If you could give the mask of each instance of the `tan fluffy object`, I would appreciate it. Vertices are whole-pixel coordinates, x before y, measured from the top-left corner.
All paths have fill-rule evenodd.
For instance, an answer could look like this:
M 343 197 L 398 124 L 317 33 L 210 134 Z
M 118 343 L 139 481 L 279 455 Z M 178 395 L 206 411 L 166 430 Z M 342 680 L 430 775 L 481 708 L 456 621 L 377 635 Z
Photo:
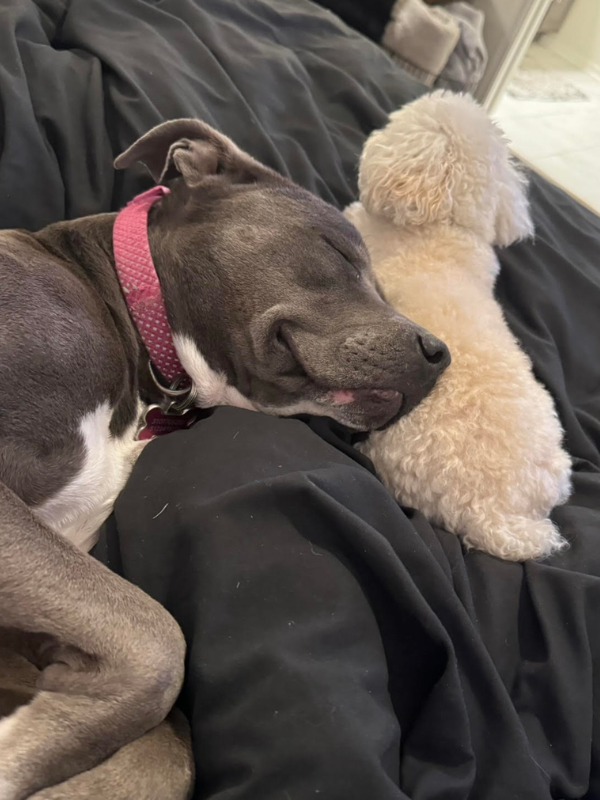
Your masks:
M 417 100 L 390 116 L 388 125 L 368 138 L 360 165 L 360 200 L 345 212 L 365 237 L 379 281 L 392 305 L 445 341 L 452 353 L 452 363 L 425 401 L 386 431 L 374 433 L 364 447 L 385 483 L 402 504 L 418 509 L 432 521 L 461 536 L 466 545 L 502 558 L 517 561 L 546 556 L 567 544 L 548 517 L 553 507 L 566 501 L 570 492 L 570 460 L 562 445 L 563 433 L 550 393 L 534 378 L 529 360 L 510 331 L 492 292 L 499 267 L 492 245 L 505 245 L 533 233 L 524 179 L 511 160 L 501 132 L 475 102 L 466 96 L 437 92 Z

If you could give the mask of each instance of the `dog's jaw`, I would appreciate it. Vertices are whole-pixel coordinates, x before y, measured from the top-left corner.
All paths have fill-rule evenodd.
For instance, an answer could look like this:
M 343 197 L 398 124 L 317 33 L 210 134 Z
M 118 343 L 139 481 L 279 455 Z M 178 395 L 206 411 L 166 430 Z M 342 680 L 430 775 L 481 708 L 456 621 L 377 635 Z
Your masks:
M 176 350 L 183 366 L 192 379 L 196 393 L 197 405 L 203 408 L 211 408 L 217 406 L 230 406 L 272 415 L 291 416 L 302 414 L 318 415 L 323 416 L 324 411 L 323 405 L 312 400 L 304 399 L 287 406 L 270 407 L 250 400 L 246 397 L 235 387 L 230 384 L 225 373 L 216 371 L 212 368 L 191 337 L 181 334 L 174 334 L 173 338 Z
M 361 390 L 332 390 L 325 393 L 322 398 L 308 399 L 300 399 L 290 405 L 268 406 L 258 402 L 253 402 L 228 382 L 226 375 L 213 369 L 190 336 L 174 333 L 173 339 L 180 361 L 193 382 L 198 406 L 202 408 L 210 408 L 218 406 L 230 406 L 280 416 L 310 415 L 338 417 L 337 411 L 355 404 L 357 400 L 356 396 Z M 351 428 L 363 430 L 365 426 L 355 424 L 342 413 L 339 421 Z M 403 396 L 396 392 L 387 392 L 373 389 L 373 395 L 378 393 L 383 397 L 389 395 L 398 396 L 400 404 Z
M 177 353 L 182 365 L 193 382 L 198 406 L 204 408 L 226 405 L 242 408 L 253 411 L 257 410 L 256 406 L 237 389 L 229 383 L 226 375 L 213 369 L 194 342 L 189 336 L 182 334 L 174 334 L 173 339 Z

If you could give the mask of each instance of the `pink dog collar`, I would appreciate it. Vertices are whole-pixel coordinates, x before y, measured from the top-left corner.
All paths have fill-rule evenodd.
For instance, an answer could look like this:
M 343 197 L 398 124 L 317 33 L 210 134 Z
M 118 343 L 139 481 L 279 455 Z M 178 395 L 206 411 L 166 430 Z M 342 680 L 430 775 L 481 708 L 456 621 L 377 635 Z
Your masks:
M 148 214 L 151 207 L 161 198 L 168 194 L 170 190 L 162 186 L 157 186 L 137 196 L 118 214 L 113 227 L 113 250 L 117 275 L 123 291 L 129 311 L 147 349 L 151 361 L 150 368 L 155 365 L 170 385 L 162 388 L 166 398 L 163 408 L 155 405 L 148 407 L 138 438 L 142 440 L 189 427 L 197 417 L 197 409 L 190 409 L 191 388 L 186 393 L 189 399 L 179 405 L 172 398 L 183 393 L 172 390 L 185 386 L 190 387 L 192 382 L 182 366 L 175 349 L 158 278 L 151 255 L 148 238 Z M 152 376 L 159 386 L 156 376 L 152 370 Z
M 170 384 L 185 373 L 175 349 L 158 278 L 150 251 L 147 231 L 149 209 L 160 199 L 169 193 L 169 188 L 157 186 L 137 196 L 117 215 L 113 230 L 113 248 L 116 270 L 129 310 L 150 356 L 151 361 Z

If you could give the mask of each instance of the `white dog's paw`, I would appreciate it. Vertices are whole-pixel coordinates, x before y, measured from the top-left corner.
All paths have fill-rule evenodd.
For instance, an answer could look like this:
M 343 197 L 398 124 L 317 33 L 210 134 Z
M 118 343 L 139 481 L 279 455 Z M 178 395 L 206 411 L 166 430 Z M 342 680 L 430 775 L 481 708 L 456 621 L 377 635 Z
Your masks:
M 562 536 L 550 519 L 535 519 L 513 515 L 496 520 L 493 525 L 480 525 L 472 532 L 464 535 L 463 540 L 467 547 L 483 551 L 489 554 L 505 560 L 518 561 L 546 558 L 568 547 L 568 543 Z
M 13 784 L 5 780 L 0 776 L 0 800 L 12 800 L 16 797 Z
M 14 731 L 17 721 L 15 713 L 0 719 L 0 800 L 13 800 L 19 796 L 17 789 L 18 788 L 10 777 L 7 763 L 13 763 L 11 758 L 18 747 L 18 743 L 15 739 Z

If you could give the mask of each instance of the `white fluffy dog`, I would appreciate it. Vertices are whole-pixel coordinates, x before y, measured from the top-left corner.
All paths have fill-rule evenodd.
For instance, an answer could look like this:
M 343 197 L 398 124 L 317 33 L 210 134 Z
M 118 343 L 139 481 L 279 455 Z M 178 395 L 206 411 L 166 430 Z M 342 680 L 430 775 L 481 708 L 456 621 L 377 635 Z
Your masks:
M 565 502 L 570 492 L 570 459 L 561 446 L 563 434 L 550 393 L 534 379 L 530 361 L 509 330 L 492 290 L 500 266 L 491 246 L 506 245 L 533 232 L 523 178 L 512 163 L 502 135 L 480 106 L 467 96 L 438 92 L 421 98 L 391 115 L 387 126 L 370 137 L 362 153 L 359 182 L 361 202 L 348 207 L 346 214 L 363 234 L 386 298 L 399 310 L 446 342 L 452 354 L 452 363 L 426 401 L 387 430 L 373 434 L 364 447 L 387 486 L 402 503 L 420 510 L 432 521 L 462 536 L 466 546 L 514 561 L 546 556 L 567 544 L 547 516 L 555 505 Z

